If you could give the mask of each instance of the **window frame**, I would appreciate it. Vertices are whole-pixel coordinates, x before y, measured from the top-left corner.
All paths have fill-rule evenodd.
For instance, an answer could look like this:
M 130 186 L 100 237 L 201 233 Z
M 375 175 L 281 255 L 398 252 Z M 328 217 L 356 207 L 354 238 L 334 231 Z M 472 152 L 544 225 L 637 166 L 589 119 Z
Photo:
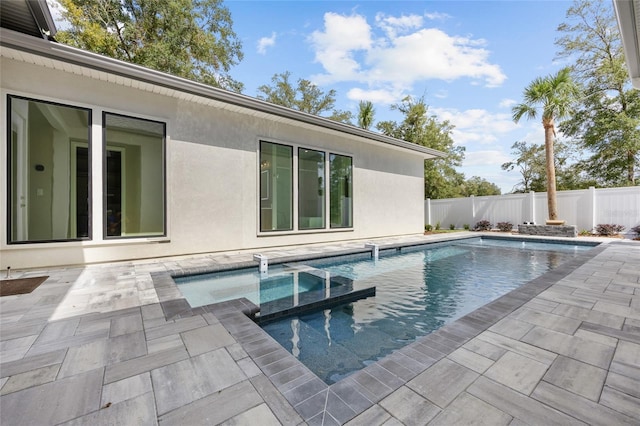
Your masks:
M 101 137 L 102 135 L 102 152 L 100 160 L 102 164 L 102 227 L 103 234 L 102 241 L 126 240 L 148 239 L 162 239 L 167 237 L 168 233 L 168 213 L 167 174 L 167 122 L 134 115 L 102 110 Z M 162 168 L 162 212 L 163 216 L 162 223 L 163 229 L 161 234 L 121 235 L 108 236 L 108 229 L 107 200 L 107 151 L 109 151 L 107 137 L 107 115 L 163 125 L 162 146 L 161 150 L 162 158 L 161 166 Z
M 296 151 L 297 151 L 298 162 L 297 171 L 298 180 L 297 185 L 297 224 L 298 231 L 304 231 L 321 230 L 326 229 L 327 225 L 327 168 L 327 151 L 298 146 Z M 323 201 L 322 210 L 322 225 L 318 227 L 301 227 L 301 221 L 302 215 L 300 214 L 301 208 L 300 201 L 301 203 L 301 179 L 300 177 L 303 170 L 300 166 L 300 155 L 303 150 L 311 151 L 322 154 L 323 159 L 322 164 L 322 174 L 323 184 L 322 188 L 323 192 L 322 197 Z
M 345 226 L 341 225 L 339 226 L 333 226 L 331 218 L 331 213 L 329 213 L 328 223 L 329 228 L 334 230 L 343 229 L 352 229 L 354 225 L 354 207 L 353 172 L 354 168 L 353 163 L 353 156 L 349 155 L 341 154 L 334 152 L 330 152 L 328 156 L 329 168 L 329 180 L 331 180 L 331 174 L 332 170 L 331 165 L 331 156 L 338 156 L 348 158 L 350 159 L 350 187 L 349 185 L 350 192 L 350 196 L 351 202 L 349 208 L 350 225 Z M 329 212 L 331 211 L 331 187 L 329 183 L 328 194 Z
M 322 233 L 353 232 L 355 228 L 355 221 L 353 205 L 353 194 L 355 190 L 354 175 L 354 155 L 329 148 L 320 148 L 311 144 L 302 144 L 270 138 L 258 137 L 256 155 L 256 203 L 257 207 L 256 222 L 256 237 L 264 237 Z M 293 186 L 293 205 L 292 228 L 288 230 L 262 230 L 261 225 L 262 218 L 261 203 L 263 192 L 261 177 L 261 142 L 286 146 L 292 148 L 293 158 L 292 182 Z M 302 149 L 320 152 L 324 154 L 324 174 L 325 178 L 324 193 L 324 227 L 300 229 L 300 220 L 299 197 L 300 192 L 299 173 L 299 152 Z M 330 160 L 330 155 L 337 155 L 351 158 L 351 189 L 352 193 L 351 220 L 351 225 L 343 227 L 331 227 L 330 218 L 330 175 L 331 171 Z
M 297 229 L 297 210 L 295 207 L 297 204 L 297 193 L 296 189 L 297 181 L 297 176 L 296 172 L 297 166 L 297 159 L 296 150 L 294 146 L 286 143 L 276 142 L 264 139 L 260 139 L 258 145 L 258 220 L 258 231 L 265 234 L 282 233 L 288 233 Z M 291 169 L 291 183 L 290 187 L 291 199 L 289 204 L 289 208 L 291 221 L 291 226 L 287 229 L 262 229 L 263 216 L 262 207 L 263 196 L 262 175 L 268 170 L 262 170 L 262 143 L 290 148 L 291 152 L 291 159 L 290 163 Z M 265 187 L 269 195 L 274 194 L 269 189 L 271 185 L 266 185 Z
M 35 98 L 30 96 L 16 95 L 7 92 L 6 97 L 6 142 L 6 169 L 6 245 L 45 244 L 89 241 L 93 241 L 93 173 L 92 160 L 94 142 L 92 138 L 93 116 L 93 109 L 89 107 L 76 105 L 69 103 Z M 87 236 L 83 237 L 67 238 L 56 238 L 37 240 L 29 239 L 13 241 L 12 236 L 13 232 L 12 223 L 14 216 L 12 199 L 14 194 L 13 188 L 12 165 L 13 157 L 12 147 L 13 123 L 14 121 L 12 115 L 13 110 L 12 101 L 16 99 L 31 102 L 79 110 L 83 111 L 87 113 L 87 154 L 88 158 L 87 167 L 87 196 L 88 200 L 87 213 Z M 71 175 L 71 160 L 68 166 L 67 172 Z M 71 139 L 69 147 L 73 146 Z M 28 117 L 25 121 L 26 126 L 28 122 Z M 71 212 L 71 208 L 69 208 L 69 215 Z

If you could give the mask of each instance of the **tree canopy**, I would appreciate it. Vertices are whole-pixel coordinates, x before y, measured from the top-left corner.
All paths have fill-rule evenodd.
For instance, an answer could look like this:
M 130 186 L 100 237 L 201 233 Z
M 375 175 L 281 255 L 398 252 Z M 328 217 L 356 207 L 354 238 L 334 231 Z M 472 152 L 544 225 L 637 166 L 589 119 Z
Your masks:
M 446 158 L 442 158 L 430 160 L 425 160 L 425 197 L 434 199 L 441 198 L 449 198 L 462 196 L 460 190 L 464 182 L 464 175 L 455 169 L 462 164 L 465 148 L 454 144 L 451 134 L 453 127 L 448 121 L 441 122 L 434 116 L 428 114 L 428 109 L 423 96 L 417 100 L 406 96 L 401 103 L 393 105 L 392 109 L 400 111 L 404 116 L 403 121 L 399 123 L 392 121 L 381 121 L 375 127 L 383 134 L 438 150 L 447 153 Z
M 332 120 L 351 124 L 352 114 L 347 111 L 334 110 L 336 91 L 332 89 L 327 92 L 323 92 L 320 88 L 308 80 L 299 78 L 295 86 L 290 80 L 292 74 L 287 70 L 286 72 L 274 74 L 271 79 L 271 85 L 262 85 L 257 89 L 259 93 L 257 97 L 271 103 L 294 109 L 314 115 L 320 116 L 328 112 L 332 112 L 326 117 Z
M 611 3 L 587 0 L 575 1 L 567 12 L 567 21 L 558 27 L 561 37 L 555 42 L 560 49 L 558 57 L 576 59 L 571 69 L 576 79 L 584 85 L 584 94 L 576 108 L 576 113 L 559 127 L 565 135 L 571 137 L 580 149 L 584 150 L 586 154 L 580 165 L 599 185 L 606 187 L 632 185 L 637 185 L 640 169 L 640 92 L 631 87 L 619 31 Z
M 232 21 L 230 13 L 221 0 L 60 0 L 62 14 L 69 22 L 70 28 L 56 33 L 57 41 L 97 53 L 236 92 L 241 92 L 243 85 L 228 74 L 230 68 L 242 59 L 241 43 L 232 29 Z

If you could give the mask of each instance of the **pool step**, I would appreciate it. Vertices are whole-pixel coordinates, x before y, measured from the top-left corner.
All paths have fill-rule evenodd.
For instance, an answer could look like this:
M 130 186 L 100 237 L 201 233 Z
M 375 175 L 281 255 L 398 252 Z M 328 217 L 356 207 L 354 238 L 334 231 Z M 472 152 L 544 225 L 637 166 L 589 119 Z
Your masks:
M 319 290 L 303 292 L 298 295 L 297 300 L 292 296 L 260 304 L 260 311 L 253 318 L 257 323 L 262 324 L 271 321 L 281 319 L 285 317 L 323 309 L 340 304 L 348 303 L 371 296 L 375 296 L 375 286 L 363 288 L 354 289 L 353 281 L 343 277 L 336 276 L 329 278 L 330 284 L 326 287 Z M 319 276 L 313 272 L 314 268 L 309 268 L 311 270 L 299 273 L 309 273 L 317 277 Z M 321 271 L 323 275 L 320 278 L 326 277 L 324 271 Z

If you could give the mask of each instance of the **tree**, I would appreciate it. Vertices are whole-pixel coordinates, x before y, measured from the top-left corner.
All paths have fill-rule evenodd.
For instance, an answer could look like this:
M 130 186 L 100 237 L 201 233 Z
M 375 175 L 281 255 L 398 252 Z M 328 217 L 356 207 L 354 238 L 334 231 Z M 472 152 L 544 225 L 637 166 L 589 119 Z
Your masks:
M 477 196 L 481 196 L 500 195 L 501 191 L 499 187 L 495 184 L 490 182 L 483 178 L 477 176 L 473 176 L 465 181 L 462 187 L 461 196 L 467 197 L 472 195 Z
M 342 111 L 333 109 L 335 102 L 336 91 L 332 89 L 325 93 L 309 80 L 303 79 L 298 79 L 296 88 L 290 81 L 291 73 L 288 71 L 282 73 L 273 75 L 271 79 L 272 86 L 262 85 L 257 89 L 259 93 L 257 97 L 271 103 L 287 107 L 318 116 L 331 110 L 332 114 L 326 118 L 350 124 L 352 116 L 350 112 Z
M 69 23 L 70 29 L 57 32 L 56 38 L 59 42 L 196 81 L 237 92 L 242 91 L 242 84 L 229 77 L 228 71 L 242 59 L 241 43 L 232 29 L 232 20 L 228 8 L 222 5 L 222 0 L 60 0 L 63 16 Z
M 576 79 L 585 86 L 585 95 L 577 106 L 575 115 L 560 125 L 563 134 L 573 138 L 580 149 L 591 155 L 580 164 L 598 185 L 608 187 L 615 186 L 636 185 L 640 168 L 640 91 L 632 89 L 626 66 L 621 39 L 611 3 L 583 0 L 574 3 L 567 13 L 567 21 L 557 28 L 562 35 L 555 43 L 561 48 L 558 57 L 576 59 L 571 71 Z
M 358 126 L 364 129 L 369 130 L 373 124 L 374 117 L 375 111 L 372 101 L 359 101 L 358 120 Z
M 523 141 L 519 141 L 512 144 L 512 154 L 517 157 L 513 160 L 502 164 L 501 169 L 511 171 L 517 167 L 521 175 L 521 181 L 514 187 L 513 192 L 545 191 L 546 186 L 544 152 L 544 145 L 531 144 L 530 145 Z
M 532 191 L 543 192 L 547 187 L 545 166 L 544 145 L 540 144 L 529 144 L 523 140 L 512 144 L 512 154 L 516 158 L 501 165 L 503 170 L 512 171 L 517 168 L 521 175 L 521 181 L 516 184 L 513 189 L 513 193 L 522 193 Z M 584 178 L 580 167 L 570 161 L 573 156 L 569 146 L 556 141 L 554 145 L 554 154 L 557 189 L 564 190 L 582 189 L 590 186 L 594 183 Z
M 541 109 L 541 116 L 545 134 L 545 165 L 547 181 L 547 199 L 549 220 L 557 220 L 556 180 L 554 158 L 554 141 L 556 134 L 554 122 L 569 116 L 571 111 L 571 105 L 577 98 L 579 94 L 579 89 L 572 79 L 569 68 L 563 68 L 557 74 L 535 79 L 524 89 L 524 102 L 512 107 L 513 119 L 517 124 L 523 117 L 534 119 L 539 115 L 539 109 Z
M 441 198 L 450 198 L 462 196 L 460 190 L 464 182 L 464 175 L 456 171 L 455 167 L 460 166 L 464 157 L 464 147 L 455 146 L 450 134 L 454 127 L 447 121 L 441 122 L 434 116 L 428 115 L 428 108 L 423 97 L 415 101 L 410 97 L 405 97 L 401 103 L 393 105 L 392 109 L 400 111 L 404 116 L 404 120 L 400 123 L 389 121 L 380 122 L 375 126 L 382 134 L 435 149 L 447 153 L 446 158 L 425 160 L 425 197 L 434 199 Z

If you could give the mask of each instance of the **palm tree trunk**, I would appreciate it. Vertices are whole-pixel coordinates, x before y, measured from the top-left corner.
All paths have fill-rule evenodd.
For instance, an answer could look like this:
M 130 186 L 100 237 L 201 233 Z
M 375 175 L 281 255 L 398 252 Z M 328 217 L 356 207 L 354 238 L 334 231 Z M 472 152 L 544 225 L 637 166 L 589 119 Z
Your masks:
M 556 183 L 554 153 L 554 147 L 555 131 L 553 122 L 548 123 L 544 123 L 545 135 L 545 150 L 546 164 L 547 186 L 547 194 L 548 212 L 549 220 L 557 220 L 557 208 Z

